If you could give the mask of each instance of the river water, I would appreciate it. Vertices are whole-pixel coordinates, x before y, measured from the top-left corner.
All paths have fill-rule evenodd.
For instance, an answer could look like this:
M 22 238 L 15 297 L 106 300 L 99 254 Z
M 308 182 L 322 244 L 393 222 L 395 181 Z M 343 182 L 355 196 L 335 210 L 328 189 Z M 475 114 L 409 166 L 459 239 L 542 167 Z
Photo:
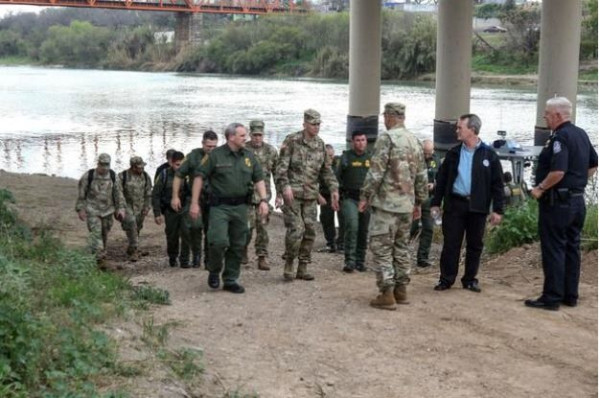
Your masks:
M 165 149 L 173 148 L 187 152 L 200 145 L 203 131 L 213 129 L 222 137 L 223 128 L 232 121 L 247 125 L 250 119 L 262 118 L 266 125 L 266 141 L 278 147 L 286 135 L 301 129 L 303 109 L 313 107 L 322 113 L 321 137 L 336 148 L 336 153 L 345 148 L 346 116 L 348 112 L 348 86 L 345 82 L 306 80 L 285 80 L 190 74 L 60 69 L 29 67 L 0 67 L 0 168 L 12 172 L 39 173 L 78 178 L 88 169 L 94 167 L 97 154 L 107 151 L 113 158 L 113 169 L 120 171 L 128 167 L 130 156 L 141 155 L 148 164 L 147 170 L 153 174 L 154 168 L 163 162 Z M 477 114 L 483 119 L 481 138 L 488 142 L 496 139 L 496 130 L 506 130 L 511 137 L 523 145 L 532 145 L 536 108 L 536 88 L 473 87 L 470 111 Z M 383 84 L 381 91 L 381 104 L 397 100 L 408 105 L 406 126 L 422 138 L 432 138 L 435 99 L 435 90 L 433 84 L 401 83 Z M 580 92 L 577 105 L 577 124 L 588 132 L 593 143 L 597 145 L 598 125 L 598 92 Z M 380 131 L 385 128 L 380 119 Z

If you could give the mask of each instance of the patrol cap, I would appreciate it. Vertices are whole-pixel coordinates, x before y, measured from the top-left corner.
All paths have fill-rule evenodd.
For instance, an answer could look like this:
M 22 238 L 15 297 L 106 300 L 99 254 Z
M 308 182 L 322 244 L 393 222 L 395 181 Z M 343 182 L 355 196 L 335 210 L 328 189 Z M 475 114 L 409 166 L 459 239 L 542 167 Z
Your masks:
M 249 125 L 251 134 L 264 134 L 264 122 L 261 120 L 252 120 Z
M 405 108 L 406 108 L 404 104 L 398 102 L 395 102 L 391 103 L 386 103 L 384 109 L 384 114 L 388 114 L 398 116 L 404 116 L 405 114 Z
M 321 123 L 321 116 L 319 112 L 313 109 L 308 109 L 304 111 L 304 122 L 311 124 L 316 124 Z
M 111 160 L 111 156 L 105 153 L 103 153 L 98 156 L 98 164 L 109 166 L 110 166 Z
M 133 166 L 145 166 L 146 164 L 140 156 L 134 156 L 130 158 L 130 165 Z

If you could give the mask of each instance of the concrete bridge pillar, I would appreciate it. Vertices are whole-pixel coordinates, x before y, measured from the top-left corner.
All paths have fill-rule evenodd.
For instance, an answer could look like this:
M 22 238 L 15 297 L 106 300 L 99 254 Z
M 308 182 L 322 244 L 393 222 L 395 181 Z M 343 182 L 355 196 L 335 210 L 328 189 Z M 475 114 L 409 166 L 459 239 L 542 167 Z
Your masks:
M 471 72 L 472 26 L 473 0 L 438 0 L 438 15 L 436 59 L 436 93 L 434 131 L 434 141 L 436 150 L 446 150 L 456 144 L 455 122 L 460 115 L 469 112 L 470 105 Z
M 555 96 L 563 96 L 568 98 L 573 104 L 572 120 L 575 121 L 575 111 L 577 90 L 582 11 L 582 2 L 578 0 L 543 0 L 542 5 L 541 29 L 538 74 L 538 92 L 536 122 L 534 137 L 534 145 L 544 145 L 550 134 L 544 119 L 543 119 L 546 101 Z
M 178 12 L 176 14 L 175 39 L 175 46 L 177 52 L 190 45 L 201 42 L 202 38 L 201 32 L 202 33 L 203 13 L 188 13 Z
M 376 140 L 378 132 L 378 115 L 380 111 L 381 51 L 381 1 L 365 1 L 350 1 L 350 38 L 349 61 L 349 111 L 347 119 L 347 126 L 346 139 L 350 142 L 352 131 L 360 130 L 365 132 L 370 143 Z

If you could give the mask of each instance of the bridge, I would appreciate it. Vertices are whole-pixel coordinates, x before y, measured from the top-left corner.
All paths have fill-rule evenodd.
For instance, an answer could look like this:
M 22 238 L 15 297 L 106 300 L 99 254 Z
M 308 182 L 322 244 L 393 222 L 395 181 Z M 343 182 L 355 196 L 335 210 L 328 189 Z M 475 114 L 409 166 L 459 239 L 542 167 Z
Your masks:
M 0 4 L 15 5 L 24 5 L 91 8 L 150 11 L 162 11 L 191 13 L 236 14 L 260 15 L 278 13 L 303 13 L 310 10 L 310 2 L 303 0 L 181 0 L 0 0 Z

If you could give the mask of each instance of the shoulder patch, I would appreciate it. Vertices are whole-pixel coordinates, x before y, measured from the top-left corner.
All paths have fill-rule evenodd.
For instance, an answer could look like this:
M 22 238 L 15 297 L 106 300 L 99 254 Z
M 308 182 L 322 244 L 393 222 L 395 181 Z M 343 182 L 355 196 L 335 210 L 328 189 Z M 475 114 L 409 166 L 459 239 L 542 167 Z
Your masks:
M 561 143 L 558 141 L 554 141 L 553 146 L 553 153 L 556 154 L 560 153 L 562 149 Z
M 249 157 L 245 157 L 245 162 L 246 166 L 250 168 L 251 166 L 251 161 Z

